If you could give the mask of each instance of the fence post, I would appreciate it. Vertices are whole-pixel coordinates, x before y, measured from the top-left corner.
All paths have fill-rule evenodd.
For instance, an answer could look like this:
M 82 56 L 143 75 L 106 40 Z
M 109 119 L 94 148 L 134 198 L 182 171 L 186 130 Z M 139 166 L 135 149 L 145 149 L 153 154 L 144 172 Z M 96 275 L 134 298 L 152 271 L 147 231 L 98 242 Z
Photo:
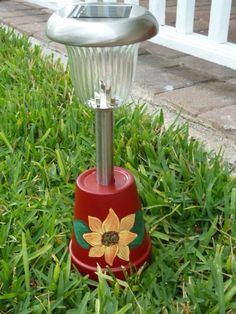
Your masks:
M 124 3 L 130 4 L 139 5 L 139 0 L 125 0 Z
M 158 20 L 159 26 L 164 26 L 165 24 L 165 18 L 166 4 L 166 0 L 149 0 L 149 9 L 156 18 Z
M 176 28 L 177 32 L 184 34 L 191 34 L 193 31 L 194 18 L 195 4 L 195 0 L 178 0 L 177 5 L 176 25 Z
M 230 18 L 230 14 L 231 10 L 232 0 L 212 0 L 210 18 L 209 29 L 209 33 L 208 35 L 210 39 L 217 43 L 223 43 L 227 42 L 229 26 Z

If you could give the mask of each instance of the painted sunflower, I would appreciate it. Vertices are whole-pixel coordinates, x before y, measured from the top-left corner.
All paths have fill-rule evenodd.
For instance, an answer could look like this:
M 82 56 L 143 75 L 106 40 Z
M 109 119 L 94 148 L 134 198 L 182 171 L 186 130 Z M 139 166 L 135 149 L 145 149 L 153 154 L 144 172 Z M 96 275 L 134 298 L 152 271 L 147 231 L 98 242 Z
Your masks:
M 88 216 L 89 229 L 93 232 L 89 233 L 84 233 L 83 236 L 84 240 L 91 245 L 89 252 L 89 257 L 100 257 L 104 256 L 106 263 L 112 266 L 115 258 L 117 255 L 121 260 L 129 261 L 130 250 L 128 246 L 137 236 L 137 234 L 130 231 L 134 225 L 135 219 L 135 214 L 131 214 L 125 217 L 120 220 L 111 207 L 108 214 L 106 218 L 103 222 L 96 217 Z

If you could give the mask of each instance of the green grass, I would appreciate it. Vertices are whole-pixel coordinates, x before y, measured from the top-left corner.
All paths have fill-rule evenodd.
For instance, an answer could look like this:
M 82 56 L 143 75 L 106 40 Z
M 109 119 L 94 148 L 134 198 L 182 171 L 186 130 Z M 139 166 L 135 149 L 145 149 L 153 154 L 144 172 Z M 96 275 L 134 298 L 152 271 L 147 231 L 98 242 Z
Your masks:
M 86 277 L 82 277 L 76 270 L 71 270 L 68 248 L 72 226 L 74 184 L 77 174 L 95 165 L 94 112 L 77 103 L 74 96 L 71 81 L 59 63 L 52 65 L 52 58 L 40 58 L 40 47 L 32 48 L 25 38 L 19 38 L 11 32 L 0 29 L 0 244 L 0 313 L 80 313 L 112 314 L 147 313 L 151 314 L 164 313 L 236 313 L 236 260 L 235 256 L 236 240 L 236 180 L 231 175 L 230 168 L 223 163 L 221 154 L 205 151 L 203 145 L 189 136 L 187 125 L 165 127 L 162 112 L 151 117 L 145 113 L 144 106 L 138 106 L 133 110 L 128 106 L 124 106 L 115 113 L 115 163 L 131 170 L 135 176 L 145 214 L 146 225 L 152 238 L 153 256 L 149 267 L 140 270 L 125 282 L 116 282 L 111 274 L 103 275 L 98 268 L 99 284 L 92 282 Z

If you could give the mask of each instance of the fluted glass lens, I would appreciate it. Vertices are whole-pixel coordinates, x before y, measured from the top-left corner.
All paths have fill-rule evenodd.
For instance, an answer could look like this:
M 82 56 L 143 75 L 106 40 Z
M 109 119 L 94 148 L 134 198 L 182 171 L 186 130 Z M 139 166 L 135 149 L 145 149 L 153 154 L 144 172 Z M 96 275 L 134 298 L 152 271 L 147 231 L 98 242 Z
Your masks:
M 76 94 L 80 101 L 81 102 L 95 108 L 99 107 L 104 108 L 115 107 L 124 103 L 127 99 L 129 95 L 134 77 L 137 57 L 138 48 L 139 44 L 135 44 L 125 46 L 94 48 L 67 46 L 71 74 Z

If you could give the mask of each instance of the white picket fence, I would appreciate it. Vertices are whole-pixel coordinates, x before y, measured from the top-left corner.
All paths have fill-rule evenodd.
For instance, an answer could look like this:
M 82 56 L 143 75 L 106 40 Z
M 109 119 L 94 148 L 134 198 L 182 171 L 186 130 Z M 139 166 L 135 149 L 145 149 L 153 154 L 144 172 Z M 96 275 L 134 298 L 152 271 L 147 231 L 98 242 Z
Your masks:
M 166 11 L 166 0 L 149 0 L 149 9 L 155 16 L 159 22 L 160 28 L 158 35 L 150 40 L 154 43 L 162 45 L 191 55 L 235 69 L 236 69 L 236 45 L 227 41 L 229 28 L 230 15 L 232 4 L 232 0 L 211 0 L 211 6 L 208 36 L 192 32 L 193 31 L 195 8 L 195 0 L 177 0 L 176 27 L 165 25 Z M 109 0 L 98 0 L 98 2 L 121 2 L 133 4 L 139 4 L 139 0 L 119 0 L 115 1 Z M 85 0 L 85 2 L 94 2 L 94 0 Z
M 165 16 L 166 0 L 150 0 L 149 7 L 150 9 L 157 18 L 161 26 L 159 34 L 153 40 L 153 42 L 169 47 L 200 58 L 236 69 L 236 44 L 230 43 L 227 41 L 229 28 L 230 15 L 232 4 L 232 0 L 211 0 L 211 7 L 208 36 L 199 34 L 193 32 L 195 5 L 195 0 L 178 0 L 177 3 L 176 26 L 172 27 L 165 25 Z

